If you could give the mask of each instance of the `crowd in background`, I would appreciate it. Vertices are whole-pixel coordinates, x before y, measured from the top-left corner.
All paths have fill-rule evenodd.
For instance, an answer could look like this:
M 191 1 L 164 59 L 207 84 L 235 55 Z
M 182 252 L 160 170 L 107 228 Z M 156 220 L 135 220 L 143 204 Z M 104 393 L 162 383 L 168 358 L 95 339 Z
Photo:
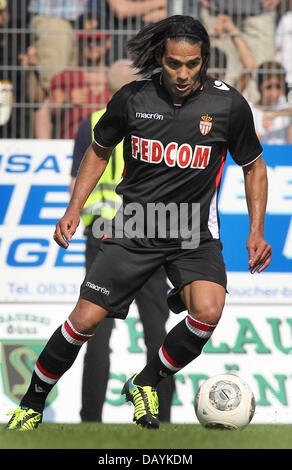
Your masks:
M 0 134 L 2 138 L 58 138 L 73 139 L 81 122 L 94 111 L 103 108 L 111 97 L 107 76 L 108 68 L 117 60 L 127 57 L 125 42 L 145 24 L 160 20 L 173 14 L 189 14 L 200 19 L 210 34 L 211 48 L 209 74 L 235 87 L 244 95 L 251 105 L 258 134 L 262 142 L 272 144 L 292 143 L 292 46 L 292 0 L 121 0 L 0 0 Z

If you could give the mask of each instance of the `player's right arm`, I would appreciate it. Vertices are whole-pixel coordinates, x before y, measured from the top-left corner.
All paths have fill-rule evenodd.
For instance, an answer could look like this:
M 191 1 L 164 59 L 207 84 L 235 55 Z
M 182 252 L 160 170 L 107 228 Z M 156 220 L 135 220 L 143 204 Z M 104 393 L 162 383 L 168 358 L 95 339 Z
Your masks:
M 68 206 L 63 217 L 57 222 L 54 234 L 54 239 L 57 244 L 64 248 L 67 248 L 80 222 L 80 213 L 86 201 L 102 175 L 106 167 L 113 149 L 112 147 L 108 148 L 104 148 L 94 142 L 87 150 L 81 163 L 75 183 L 72 195 Z
M 113 150 L 118 143 L 124 138 L 127 128 L 127 101 L 131 95 L 132 84 L 125 86 L 114 94 L 107 106 L 107 110 L 103 115 L 94 128 L 94 141 L 86 152 L 79 168 L 71 199 L 64 215 L 56 225 L 54 236 L 56 243 L 62 247 L 67 248 L 80 222 L 80 217 L 81 211 L 86 201 L 98 182 L 104 171 Z

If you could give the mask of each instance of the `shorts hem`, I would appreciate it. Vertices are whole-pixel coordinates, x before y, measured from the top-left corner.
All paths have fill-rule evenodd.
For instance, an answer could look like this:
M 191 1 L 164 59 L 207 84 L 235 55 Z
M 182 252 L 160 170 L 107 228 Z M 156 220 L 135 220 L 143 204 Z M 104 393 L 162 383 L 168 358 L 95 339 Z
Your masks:
M 80 297 L 81 299 L 86 300 L 95 304 L 103 308 L 108 312 L 105 318 L 110 318 L 121 319 L 123 320 L 127 317 L 128 313 L 128 309 L 126 312 L 118 311 L 113 310 L 104 305 L 101 304 L 103 303 L 92 299 L 92 297 L 85 294 L 81 294 Z

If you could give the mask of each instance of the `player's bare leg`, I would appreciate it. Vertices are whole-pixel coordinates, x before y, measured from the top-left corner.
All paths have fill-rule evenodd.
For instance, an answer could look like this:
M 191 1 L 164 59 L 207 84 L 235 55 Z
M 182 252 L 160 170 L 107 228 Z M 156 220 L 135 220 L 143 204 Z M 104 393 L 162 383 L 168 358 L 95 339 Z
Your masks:
M 73 326 L 79 333 L 94 334 L 97 326 L 106 316 L 108 312 L 103 308 L 87 300 L 83 299 L 79 299 L 75 307 L 69 316 L 69 319 Z
M 225 302 L 226 291 L 224 287 L 219 284 L 213 282 L 202 280 L 198 280 L 186 285 L 181 292 L 181 296 L 183 301 L 186 306 L 189 315 L 197 321 L 211 325 L 216 325 L 220 320 Z

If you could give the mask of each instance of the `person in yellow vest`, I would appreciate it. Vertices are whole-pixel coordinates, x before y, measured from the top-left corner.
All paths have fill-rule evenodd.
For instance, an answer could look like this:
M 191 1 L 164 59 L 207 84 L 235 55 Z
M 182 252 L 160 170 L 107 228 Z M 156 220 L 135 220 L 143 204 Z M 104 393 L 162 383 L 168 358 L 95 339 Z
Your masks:
M 114 324 L 114 318 L 107 318 L 99 326 L 93 338 L 88 342 L 84 362 L 82 382 L 82 405 L 80 415 L 82 421 L 90 421 L 101 422 L 110 369 L 110 339 Z M 112 219 L 121 200 L 120 196 L 114 191 L 122 176 L 124 167 L 123 152 L 123 146 L 122 141 L 114 150 L 106 169 L 98 184 L 85 203 L 81 216 L 85 229 L 85 234 L 87 238 L 85 255 L 87 272 L 100 246 L 100 239 L 95 238 L 92 233 L 92 226 L 96 217 L 101 216 L 106 219 Z M 148 360 L 156 353 L 166 334 L 165 325 L 169 315 L 169 309 L 167 303 L 167 283 L 165 271 L 162 267 L 146 283 L 135 298 L 141 322 L 143 326 Z M 73 190 L 75 179 L 82 159 L 93 138 L 93 128 L 106 110 L 102 109 L 95 112 L 88 118 L 83 121 L 77 132 L 74 144 L 72 169 L 71 170 L 71 191 Z M 114 63 L 109 70 L 108 80 L 110 89 L 113 94 L 126 83 L 138 79 L 130 60 L 123 59 Z M 161 396 L 160 421 L 171 421 L 171 402 L 174 389 L 174 381 L 171 377 L 161 383 L 157 393 Z

